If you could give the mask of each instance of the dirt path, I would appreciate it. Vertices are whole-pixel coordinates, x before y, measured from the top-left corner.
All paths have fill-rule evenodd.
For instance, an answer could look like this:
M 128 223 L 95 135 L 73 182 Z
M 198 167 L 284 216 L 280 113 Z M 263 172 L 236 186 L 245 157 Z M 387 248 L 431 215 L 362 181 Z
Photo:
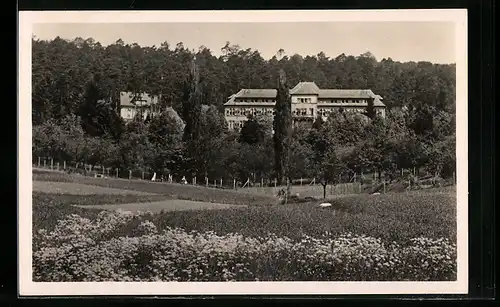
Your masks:
M 246 208 L 246 205 L 233 205 L 216 203 L 202 202 L 198 201 L 182 200 L 174 199 L 172 200 L 166 200 L 144 203 L 135 203 L 112 205 L 94 205 L 76 206 L 83 208 L 94 208 L 106 210 L 116 210 L 120 209 L 122 210 L 135 212 L 140 211 L 160 212 L 161 210 L 168 211 L 176 211 L 199 210 L 212 210 L 234 208 Z
M 85 195 L 102 194 L 134 195 L 156 195 L 156 194 L 137 191 L 112 188 L 89 185 L 67 182 L 34 181 L 33 182 L 33 191 L 48 193 L 59 194 Z

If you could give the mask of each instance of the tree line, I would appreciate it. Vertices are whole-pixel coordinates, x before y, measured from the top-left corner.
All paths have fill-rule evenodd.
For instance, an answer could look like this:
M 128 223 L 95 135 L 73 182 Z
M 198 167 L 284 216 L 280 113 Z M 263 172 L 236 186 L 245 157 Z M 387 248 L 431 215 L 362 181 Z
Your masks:
M 455 66 L 422 62 L 399 63 L 390 59 L 377 60 L 370 53 L 354 56 L 343 54 L 330 59 L 322 52 L 315 56 L 283 55 L 283 49 L 269 60 L 263 59 L 259 52 L 228 43 L 221 48 L 222 55 L 218 57 L 203 45 L 196 51 L 189 50 L 179 43 L 173 48 L 166 42 L 160 46 L 142 47 L 136 44 L 129 45 L 120 40 L 106 47 L 91 39 L 64 40 L 58 37 L 48 42 L 33 38 L 32 72 L 33 140 L 33 154 L 124 169 L 169 173 L 175 176 L 222 178 L 242 180 L 264 178 L 322 178 L 322 182 L 333 182 L 341 174 L 377 171 L 391 174 L 402 168 L 421 168 L 443 177 L 451 176 L 455 168 Z M 278 101 L 288 101 L 284 90 L 301 81 L 314 81 L 321 88 L 369 88 L 383 97 L 388 109 L 386 119 L 339 111 L 332 113 L 326 123 L 319 119 L 312 125 L 287 129 L 290 120 L 277 118 L 251 117 L 239 132 L 229 131 L 222 110 L 228 96 L 243 88 L 278 88 Z M 160 95 L 161 114 L 144 120 L 137 118 L 126 124 L 116 112 L 121 91 Z

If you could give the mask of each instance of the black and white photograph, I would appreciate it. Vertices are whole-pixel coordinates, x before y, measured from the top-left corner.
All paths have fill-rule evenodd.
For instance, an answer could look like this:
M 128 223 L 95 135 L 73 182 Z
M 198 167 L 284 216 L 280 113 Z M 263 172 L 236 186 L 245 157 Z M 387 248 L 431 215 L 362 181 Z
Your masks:
M 386 294 L 467 293 L 467 267 L 467 39 L 466 10 L 432 10 L 352 11 L 251 11 L 21 12 L 19 47 L 19 270 L 21 295 L 326 294 Z

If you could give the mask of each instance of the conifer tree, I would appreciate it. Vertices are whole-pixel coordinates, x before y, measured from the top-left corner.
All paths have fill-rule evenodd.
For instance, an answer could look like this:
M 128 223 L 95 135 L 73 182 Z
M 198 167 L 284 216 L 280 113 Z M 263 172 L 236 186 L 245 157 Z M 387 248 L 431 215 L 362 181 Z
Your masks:
M 185 123 L 183 139 L 186 151 L 185 168 L 189 175 L 194 175 L 198 172 L 197 161 L 198 154 L 197 149 L 197 143 L 200 137 L 200 123 L 201 109 L 200 80 L 198 68 L 196 61 L 196 57 L 194 56 L 191 62 L 191 68 L 187 78 L 184 84 L 184 96 L 182 108 L 183 119 Z
M 289 175 L 289 166 L 290 148 L 292 133 L 291 99 L 288 86 L 287 85 L 285 71 L 281 69 L 278 84 L 275 108 L 276 112 L 273 123 L 274 133 L 273 137 L 275 150 L 275 170 L 277 179 L 279 184 L 283 184 L 285 180 Z

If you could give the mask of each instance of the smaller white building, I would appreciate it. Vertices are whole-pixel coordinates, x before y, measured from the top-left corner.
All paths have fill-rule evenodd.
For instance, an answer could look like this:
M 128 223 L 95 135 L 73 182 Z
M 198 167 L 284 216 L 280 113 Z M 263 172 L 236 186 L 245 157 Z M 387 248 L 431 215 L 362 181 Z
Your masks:
M 132 120 L 135 116 L 139 114 L 143 119 L 147 118 L 148 114 L 157 114 L 160 110 L 159 100 L 159 96 L 155 96 L 144 93 L 139 93 L 135 94 L 130 92 L 120 92 L 120 104 L 119 109 L 120 115 L 123 119 L 127 121 Z

